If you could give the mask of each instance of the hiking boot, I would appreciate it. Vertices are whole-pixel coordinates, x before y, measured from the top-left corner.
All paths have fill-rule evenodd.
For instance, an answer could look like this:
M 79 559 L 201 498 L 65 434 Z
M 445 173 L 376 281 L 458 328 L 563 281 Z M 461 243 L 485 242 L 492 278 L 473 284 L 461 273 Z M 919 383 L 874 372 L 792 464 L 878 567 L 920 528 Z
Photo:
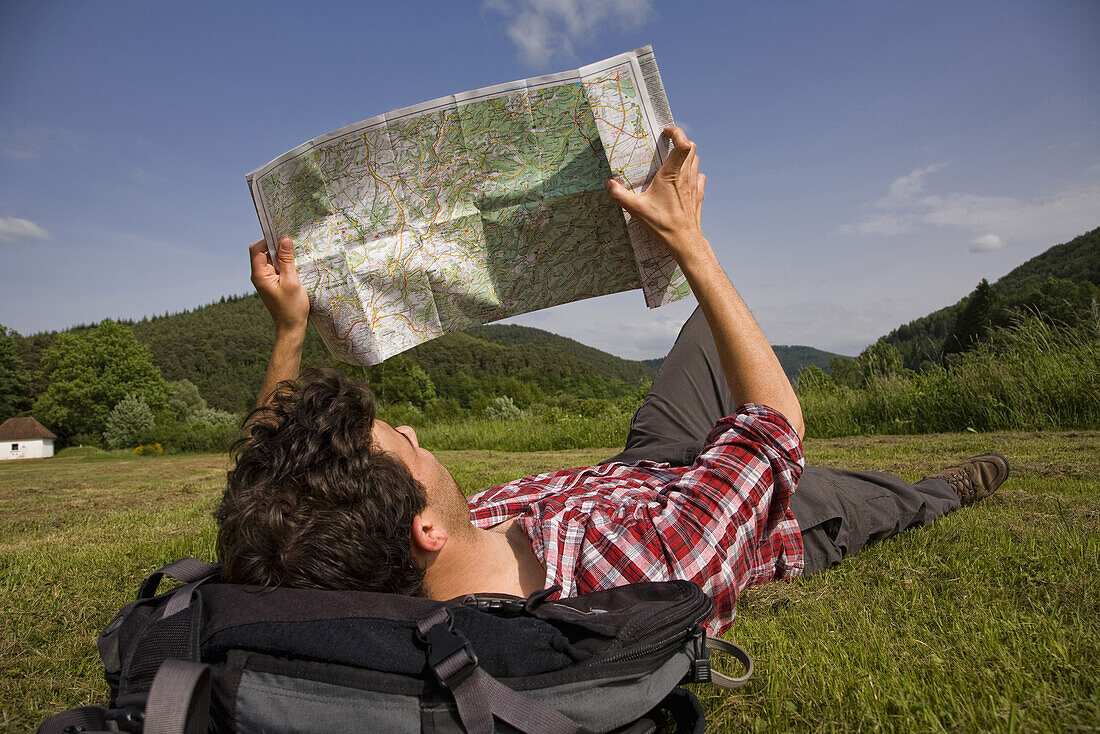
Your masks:
M 961 501 L 962 506 L 969 505 L 992 494 L 1009 475 L 1009 464 L 1006 458 L 998 453 L 987 453 L 966 460 L 960 464 L 932 475 L 929 478 L 941 478 L 948 482 Z

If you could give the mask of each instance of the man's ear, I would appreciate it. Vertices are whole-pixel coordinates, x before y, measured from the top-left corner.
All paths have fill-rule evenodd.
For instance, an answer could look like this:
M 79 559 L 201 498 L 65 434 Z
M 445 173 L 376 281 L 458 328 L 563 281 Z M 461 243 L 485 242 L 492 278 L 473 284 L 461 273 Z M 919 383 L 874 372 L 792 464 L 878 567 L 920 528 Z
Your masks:
M 426 508 L 421 513 L 414 517 L 411 532 L 411 542 L 414 550 L 427 555 L 435 554 L 442 550 L 449 538 L 448 534 L 442 522 L 442 518 L 430 508 Z

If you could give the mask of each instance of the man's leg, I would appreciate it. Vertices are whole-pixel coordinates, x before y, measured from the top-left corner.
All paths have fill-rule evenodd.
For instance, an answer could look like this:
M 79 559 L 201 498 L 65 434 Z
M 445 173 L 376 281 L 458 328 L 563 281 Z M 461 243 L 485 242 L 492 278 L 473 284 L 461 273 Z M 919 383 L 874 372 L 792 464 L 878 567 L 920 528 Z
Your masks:
M 711 332 L 702 311 L 697 307 L 684 325 L 642 404 L 633 417 L 624 451 L 607 461 L 630 462 L 644 460 L 667 462 L 674 465 L 689 465 L 699 453 L 705 438 L 718 420 L 732 412 L 730 395 Z
M 912 485 L 893 475 L 880 472 L 858 472 L 807 466 L 789 505 L 802 531 L 805 559 L 804 576 L 828 569 L 847 557 L 856 554 L 864 545 L 891 537 L 909 528 L 929 525 L 938 517 L 961 506 L 959 498 L 945 479 L 928 477 Z
M 935 518 L 959 506 L 960 500 L 945 479 L 925 479 L 913 486 L 892 475 L 879 472 L 856 472 L 807 466 L 790 504 L 802 531 L 806 557 L 805 574 L 820 572 L 859 551 L 865 544 L 887 538 L 908 528 L 930 524 Z M 712 335 L 701 310 L 697 308 L 682 328 L 651 389 L 633 419 L 624 451 L 607 461 L 632 462 L 642 460 L 661 461 L 676 465 L 690 464 L 698 454 L 705 438 L 717 420 L 733 412 L 730 395 Z

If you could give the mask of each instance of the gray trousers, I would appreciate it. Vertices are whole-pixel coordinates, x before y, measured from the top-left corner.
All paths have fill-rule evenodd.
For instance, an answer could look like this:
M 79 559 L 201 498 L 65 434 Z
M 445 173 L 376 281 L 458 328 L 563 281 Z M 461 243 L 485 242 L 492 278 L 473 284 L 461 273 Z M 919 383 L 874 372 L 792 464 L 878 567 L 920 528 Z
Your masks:
M 858 552 L 864 545 L 896 535 L 905 529 L 927 525 L 943 514 L 958 507 L 961 502 L 945 480 L 927 477 L 912 486 L 890 473 L 862 472 L 807 466 L 790 505 L 801 529 L 805 552 L 805 575 L 823 571 Z M 624 451 L 607 461 L 661 461 L 680 466 L 691 464 L 701 451 L 704 440 L 717 420 L 732 413 L 734 409 L 713 338 L 702 312 L 698 307 L 683 327 L 641 407 L 634 416 Z

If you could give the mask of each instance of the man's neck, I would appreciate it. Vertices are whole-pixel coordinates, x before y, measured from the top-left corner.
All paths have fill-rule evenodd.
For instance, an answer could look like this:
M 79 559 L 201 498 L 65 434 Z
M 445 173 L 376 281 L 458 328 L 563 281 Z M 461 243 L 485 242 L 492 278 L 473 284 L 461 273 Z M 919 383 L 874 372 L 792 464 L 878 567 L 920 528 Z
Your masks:
M 504 593 L 525 597 L 544 587 L 545 569 L 531 550 L 530 539 L 518 522 L 511 521 L 488 530 L 471 527 L 472 532 L 451 538 L 444 549 L 435 558 L 429 566 L 425 578 L 425 586 L 430 599 L 445 600 L 473 593 Z

